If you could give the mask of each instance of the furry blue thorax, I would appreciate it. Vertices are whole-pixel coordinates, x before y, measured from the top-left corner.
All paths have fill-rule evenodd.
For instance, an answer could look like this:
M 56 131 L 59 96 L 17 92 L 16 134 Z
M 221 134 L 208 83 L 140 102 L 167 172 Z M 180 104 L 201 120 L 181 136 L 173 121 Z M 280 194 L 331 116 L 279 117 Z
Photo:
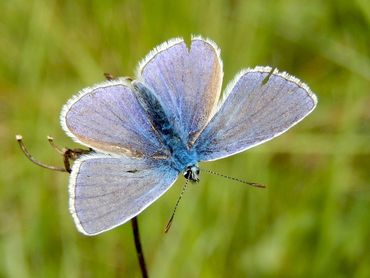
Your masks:
M 157 133 L 160 139 L 167 148 L 167 150 L 170 154 L 172 159 L 172 167 L 180 172 L 184 171 L 187 167 L 195 165 L 198 161 L 196 152 L 193 148 L 189 148 L 187 143 L 185 140 L 187 136 L 182 136 L 168 116 L 162 104 L 153 91 L 142 83 L 138 81 L 132 82 L 136 98 L 147 114 L 153 128 Z

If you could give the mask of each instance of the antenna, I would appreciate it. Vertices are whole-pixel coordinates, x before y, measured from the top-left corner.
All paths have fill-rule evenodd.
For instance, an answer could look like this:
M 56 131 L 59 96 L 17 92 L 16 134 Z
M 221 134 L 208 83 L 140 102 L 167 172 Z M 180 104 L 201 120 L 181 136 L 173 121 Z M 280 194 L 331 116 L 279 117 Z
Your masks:
M 169 230 L 172 224 L 176 210 L 183 195 L 187 187 L 189 180 L 190 179 L 186 179 L 185 185 L 184 185 L 177 201 L 174 208 L 171 216 L 165 228 L 165 231 L 163 232 L 167 233 Z
M 210 174 L 212 174 L 235 181 L 245 184 L 255 187 L 260 188 L 266 188 L 266 186 L 258 183 L 253 182 L 249 182 L 244 180 L 233 177 L 227 176 L 213 171 L 208 169 L 202 168 L 198 168 L 202 171 L 204 171 Z

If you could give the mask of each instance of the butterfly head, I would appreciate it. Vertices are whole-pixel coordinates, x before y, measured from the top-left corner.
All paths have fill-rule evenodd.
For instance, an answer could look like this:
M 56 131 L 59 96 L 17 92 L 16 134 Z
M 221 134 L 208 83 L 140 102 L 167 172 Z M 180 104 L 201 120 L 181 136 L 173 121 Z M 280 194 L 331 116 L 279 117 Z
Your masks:
M 195 165 L 190 165 L 192 166 L 187 166 L 183 174 L 185 178 L 193 182 L 199 182 L 199 175 L 200 171 L 199 167 Z

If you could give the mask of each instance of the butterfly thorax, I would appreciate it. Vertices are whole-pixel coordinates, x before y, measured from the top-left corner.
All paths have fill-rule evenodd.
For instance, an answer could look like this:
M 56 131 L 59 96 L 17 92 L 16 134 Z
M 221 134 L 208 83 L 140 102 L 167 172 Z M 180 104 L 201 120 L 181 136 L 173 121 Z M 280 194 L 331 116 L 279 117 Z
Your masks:
M 185 173 L 187 168 L 190 168 L 198 163 L 197 155 L 194 149 L 189 148 L 185 138 L 180 137 L 180 132 L 175 127 L 173 121 L 171 121 L 162 104 L 153 91 L 142 83 L 134 80 L 133 85 L 136 98 L 148 116 L 148 118 L 154 130 L 166 149 L 166 153 L 171 157 L 172 166 L 180 172 L 184 171 Z
M 173 165 L 178 171 L 185 171 L 186 168 L 195 165 L 198 161 L 196 152 L 192 149 L 187 149 L 185 144 L 181 144 L 183 145 L 178 145 L 173 151 L 171 157 L 172 157 Z

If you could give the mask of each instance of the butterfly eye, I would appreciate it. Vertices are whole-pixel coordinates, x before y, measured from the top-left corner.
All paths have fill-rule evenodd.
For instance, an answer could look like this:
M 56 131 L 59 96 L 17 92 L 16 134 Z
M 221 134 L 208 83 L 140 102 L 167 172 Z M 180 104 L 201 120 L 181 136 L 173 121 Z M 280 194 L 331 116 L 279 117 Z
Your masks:
M 185 174 L 183 174 L 186 179 L 190 179 L 192 175 L 192 172 L 190 168 L 187 168 L 184 173 Z

